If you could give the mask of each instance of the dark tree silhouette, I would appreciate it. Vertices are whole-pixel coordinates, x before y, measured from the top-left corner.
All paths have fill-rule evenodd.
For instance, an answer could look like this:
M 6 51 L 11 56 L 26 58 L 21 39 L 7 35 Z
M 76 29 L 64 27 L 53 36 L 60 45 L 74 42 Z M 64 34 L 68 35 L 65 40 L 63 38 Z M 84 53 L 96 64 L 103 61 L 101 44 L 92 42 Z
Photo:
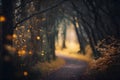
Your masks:
M 94 57 L 100 57 L 101 53 L 98 52 L 96 48 L 98 41 L 102 40 L 109 36 L 113 36 L 117 39 L 120 39 L 120 22 L 119 24 L 120 18 L 120 13 L 119 9 L 120 5 L 120 0 L 108 0 L 110 1 L 102 0 L 61 0 L 59 1 L 55 0 L 47 2 L 47 0 L 15 0 L 15 2 L 12 1 L 14 0 L 2 0 L 2 15 L 4 15 L 7 21 L 0 23 L 0 26 L 2 23 L 2 40 L 1 47 L 0 51 L 2 52 L 0 57 L 2 57 L 1 63 L 0 66 L 2 65 L 3 70 L 1 74 L 3 75 L 3 80 L 8 79 L 13 80 L 13 78 L 15 70 L 14 65 L 17 65 L 17 68 L 19 68 L 18 65 L 21 64 L 25 64 L 28 66 L 30 66 L 34 64 L 38 61 L 49 61 L 49 63 L 51 59 L 56 59 L 55 50 L 55 38 L 58 39 L 58 26 L 62 21 L 63 20 L 64 21 L 63 40 L 63 46 L 61 47 L 65 48 L 66 34 L 66 26 L 67 22 L 64 20 L 66 19 L 70 21 L 74 26 L 77 36 L 80 47 L 81 53 L 82 53 L 86 54 L 85 49 L 87 45 L 90 45 L 92 49 Z M 7 46 L 11 47 L 15 46 L 16 48 L 15 55 L 11 54 L 6 47 Z M 20 50 L 24 50 L 26 54 L 19 55 Z M 12 38 L 14 32 L 17 36 L 16 40 Z M 6 78 L 5 75 L 9 75 Z M 23 35 L 26 34 L 27 36 Z M 17 43 L 20 42 L 22 43 Z M 17 62 L 19 63 L 14 63 Z

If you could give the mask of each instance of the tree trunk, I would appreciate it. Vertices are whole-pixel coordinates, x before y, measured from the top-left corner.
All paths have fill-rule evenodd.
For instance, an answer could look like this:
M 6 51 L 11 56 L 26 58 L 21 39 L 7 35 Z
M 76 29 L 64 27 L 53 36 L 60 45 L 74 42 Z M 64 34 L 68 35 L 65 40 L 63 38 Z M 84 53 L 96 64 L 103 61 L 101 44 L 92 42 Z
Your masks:
M 63 30 L 63 40 L 62 49 L 66 48 L 66 43 L 65 45 L 66 39 L 66 26 L 65 21 L 64 19 Z
M 75 30 L 77 35 L 80 48 L 80 52 L 84 54 L 85 54 L 85 48 L 83 38 L 82 38 L 80 33 L 79 32 L 78 28 L 77 28 L 75 19 L 73 17 L 74 21 L 73 22 Z
M 3 15 L 6 17 L 6 21 L 3 23 L 2 28 L 2 62 L 3 60 L 2 65 L 2 71 L 3 69 L 2 74 L 2 80 L 14 80 L 14 75 L 15 69 L 13 65 L 14 65 L 13 62 L 13 58 L 6 48 L 4 47 L 8 45 L 12 46 L 12 39 L 7 39 L 8 36 L 11 36 L 12 38 L 13 32 L 13 20 L 12 22 L 13 18 L 13 9 L 12 0 L 2 0 Z

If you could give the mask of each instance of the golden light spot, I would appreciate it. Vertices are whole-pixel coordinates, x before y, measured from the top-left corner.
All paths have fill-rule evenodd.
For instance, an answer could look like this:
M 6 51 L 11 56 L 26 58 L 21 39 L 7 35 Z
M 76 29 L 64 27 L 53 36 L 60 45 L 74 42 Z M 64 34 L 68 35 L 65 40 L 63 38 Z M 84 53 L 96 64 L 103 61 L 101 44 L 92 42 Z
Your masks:
M 30 56 L 32 53 L 32 51 L 29 51 Z
M 40 36 L 35 37 L 38 39 L 36 40 L 40 40 Z
M 16 39 L 17 37 L 17 35 L 15 34 L 13 34 L 13 39 Z
M 18 52 L 18 56 L 24 56 L 26 53 L 26 51 L 24 50 L 19 50 Z
M 27 31 L 28 32 L 30 32 L 29 28 Z
M 44 53 L 40 54 L 43 56 L 44 56 Z
M 21 51 L 23 55 L 24 54 L 27 52 L 24 50 Z
M 24 76 L 28 76 L 28 72 L 26 71 L 24 71 L 23 74 Z
M 6 50 L 7 50 L 11 53 L 15 53 L 16 52 L 16 48 L 15 48 L 10 45 L 5 45 Z
M 44 56 L 44 52 L 43 50 L 41 55 Z
M 22 35 L 19 35 L 19 37 L 22 37 Z
M 4 16 L 0 16 L 0 22 L 5 22 L 6 20 L 6 18 Z

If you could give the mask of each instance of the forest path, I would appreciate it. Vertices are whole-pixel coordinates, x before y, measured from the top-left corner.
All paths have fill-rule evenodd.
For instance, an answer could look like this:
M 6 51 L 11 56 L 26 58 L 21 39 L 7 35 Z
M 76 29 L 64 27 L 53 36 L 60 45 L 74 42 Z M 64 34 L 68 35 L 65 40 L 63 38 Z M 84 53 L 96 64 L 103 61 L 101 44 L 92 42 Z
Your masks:
M 87 67 L 87 63 L 84 61 L 71 58 L 59 55 L 58 56 L 58 57 L 63 58 L 66 62 L 66 63 L 63 67 L 59 69 L 47 76 L 46 77 L 46 78 L 42 80 L 80 80 L 80 76 L 83 72 L 84 74 L 84 70 L 85 71 Z

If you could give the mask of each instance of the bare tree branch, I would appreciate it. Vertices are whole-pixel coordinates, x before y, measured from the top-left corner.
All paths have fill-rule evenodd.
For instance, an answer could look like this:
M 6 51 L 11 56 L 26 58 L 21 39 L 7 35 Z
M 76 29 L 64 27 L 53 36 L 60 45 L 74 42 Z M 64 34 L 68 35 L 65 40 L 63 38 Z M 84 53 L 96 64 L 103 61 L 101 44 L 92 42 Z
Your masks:
M 18 5 L 20 6 L 15 7 L 15 9 L 22 8 L 20 7 L 25 7 L 27 3 L 29 3 L 33 1 L 34 0 L 29 0 L 27 1 L 23 4 Z
M 57 6 L 61 4 L 65 1 L 67 0 L 63 0 L 61 1 L 60 1 L 57 3 L 53 5 L 52 6 L 45 9 L 41 11 L 39 11 L 30 15 L 31 16 L 27 17 L 15 24 L 14 28 L 19 24 L 29 19 L 34 16 L 45 12 L 52 9 L 57 7 Z

